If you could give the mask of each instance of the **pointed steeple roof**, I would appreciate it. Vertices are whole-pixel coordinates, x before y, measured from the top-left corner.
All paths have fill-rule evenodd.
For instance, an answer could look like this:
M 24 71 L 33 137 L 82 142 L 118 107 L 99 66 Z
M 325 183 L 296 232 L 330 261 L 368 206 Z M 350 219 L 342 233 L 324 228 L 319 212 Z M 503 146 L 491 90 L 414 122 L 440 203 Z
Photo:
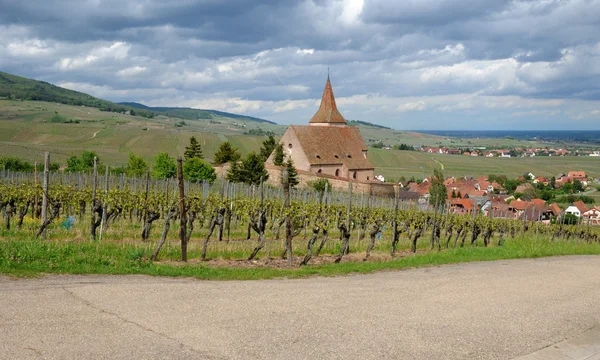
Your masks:
M 319 109 L 309 122 L 310 124 L 321 123 L 342 124 L 346 124 L 346 121 L 340 112 L 338 111 L 333 92 L 330 80 L 329 75 L 328 76 Z

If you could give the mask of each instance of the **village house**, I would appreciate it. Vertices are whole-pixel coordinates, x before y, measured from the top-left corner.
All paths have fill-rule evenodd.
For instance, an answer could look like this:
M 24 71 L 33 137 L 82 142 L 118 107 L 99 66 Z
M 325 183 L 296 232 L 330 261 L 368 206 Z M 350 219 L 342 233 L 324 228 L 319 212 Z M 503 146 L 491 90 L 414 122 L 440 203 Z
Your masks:
M 324 174 L 346 179 L 351 179 L 361 181 L 372 181 L 374 177 L 374 168 L 368 160 L 367 155 L 368 150 L 358 128 L 354 126 L 347 126 L 347 122 L 337 108 L 330 80 L 328 76 L 319 109 L 311 119 L 308 126 L 290 125 L 280 140 L 283 144 L 285 155 L 293 160 L 296 168 L 300 170 L 308 171 L 318 174 Z M 274 155 L 271 155 L 267 161 L 268 164 L 273 164 Z
M 587 211 L 582 214 L 584 224 L 595 225 L 600 225 L 600 207 L 593 207 Z
M 586 213 L 589 210 L 585 204 L 581 201 L 576 201 L 570 206 L 565 210 L 565 214 L 570 214 L 574 215 L 579 218 L 581 218 L 582 214 Z

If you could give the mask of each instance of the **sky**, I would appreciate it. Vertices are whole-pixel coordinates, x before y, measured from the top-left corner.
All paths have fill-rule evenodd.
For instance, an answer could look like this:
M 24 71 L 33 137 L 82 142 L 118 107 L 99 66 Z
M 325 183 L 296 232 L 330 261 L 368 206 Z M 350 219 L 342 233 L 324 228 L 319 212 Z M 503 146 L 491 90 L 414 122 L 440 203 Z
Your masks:
M 339 109 L 346 119 L 367 121 L 399 129 L 446 130 L 527 130 L 600 130 L 600 0 L 177 0 L 0 0 L 0 70 L 48 82 L 116 102 L 133 101 L 152 106 L 180 106 L 220 110 L 264 118 L 283 124 L 306 124 L 316 111 L 329 72 Z

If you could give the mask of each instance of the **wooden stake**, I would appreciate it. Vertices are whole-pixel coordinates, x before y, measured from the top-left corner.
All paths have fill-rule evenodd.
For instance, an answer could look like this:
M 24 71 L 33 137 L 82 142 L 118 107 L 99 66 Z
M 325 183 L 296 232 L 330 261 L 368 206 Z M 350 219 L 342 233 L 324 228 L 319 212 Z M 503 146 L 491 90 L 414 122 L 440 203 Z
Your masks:
M 41 221 L 43 225 L 47 219 L 48 197 L 49 177 L 49 172 L 50 154 L 49 152 L 45 152 L 44 168 L 43 185 L 42 211 L 41 213 L 42 221 Z M 42 234 L 43 238 L 45 238 L 46 233 L 45 230 Z
M 184 184 L 182 168 L 182 158 L 178 156 L 177 161 L 177 172 L 179 191 L 179 201 L 180 223 L 180 232 L 179 232 L 181 244 L 182 254 L 182 261 L 187 262 L 187 248 L 186 225 L 187 221 L 185 205 L 185 201 Z

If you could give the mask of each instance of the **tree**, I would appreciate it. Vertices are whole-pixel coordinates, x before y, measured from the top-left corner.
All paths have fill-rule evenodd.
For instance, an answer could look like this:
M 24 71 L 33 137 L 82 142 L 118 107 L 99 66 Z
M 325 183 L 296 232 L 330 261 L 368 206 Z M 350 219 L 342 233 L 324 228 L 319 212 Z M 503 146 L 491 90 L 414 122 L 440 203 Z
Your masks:
M 233 182 L 242 182 L 248 184 L 253 184 L 257 185 L 261 183 L 261 177 L 264 182 L 268 179 L 268 173 L 265 168 L 263 159 L 257 152 L 251 152 L 243 159 L 240 164 L 234 162 L 227 173 L 227 179 Z
M 185 161 L 183 165 L 183 174 L 185 179 L 189 180 L 194 183 L 196 182 L 200 182 L 205 180 L 211 183 L 216 179 L 216 175 L 215 170 L 209 163 L 199 158 L 190 158 Z
M 126 169 L 125 167 L 125 172 L 127 176 L 134 177 L 140 177 L 144 175 L 148 170 L 148 166 L 146 162 L 140 157 L 130 152 L 128 163 Z
M 85 151 L 79 157 L 75 156 L 71 156 L 71 157 L 67 159 L 67 167 L 64 171 L 71 172 L 84 172 L 93 171 L 94 159 L 97 155 L 95 152 Z M 100 161 L 98 157 L 98 165 L 100 165 Z
M 273 161 L 274 165 L 279 166 L 283 166 L 285 156 L 284 154 L 283 145 L 282 143 L 278 143 L 275 148 L 274 150 L 275 152 Z
M 444 178 L 442 173 L 440 169 L 434 169 L 434 175 L 431 180 L 431 185 L 429 191 L 430 195 L 429 202 L 437 207 L 445 204 L 447 197 L 447 191 L 446 187 L 444 183 Z
M 573 182 L 573 190 L 576 192 L 581 192 L 585 190 L 585 189 L 582 182 L 580 180 L 576 179 Z
M 308 182 L 308 185 L 314 189 L 316 191 L 321 194 L 325 192 L 326 187 L 330 192 L 332 188 L 330 183 L 329 183 L 328 179 L 322 178 L 316 180 Z
M 162 152 L 157 154 L 155 158 L 155 164 L 152 170 L 152 177 L 158 179 L 166 179 L 174 177 L 176 175 L 177 167 L 175 160 L 169 156 L 167 152 Z
M 220 144 L 218 149 L 214 156 L 213 163 L 216 164 L 222 164 L 230 162 L 235 162 L 240 161 L 241 155 L 235 147 L 233 147 L 231 143 L 227 141 Z
M 193 158 L 203 159 L 203 154 L 201 149 L 201 145 L 198 143 L 197 139 L 193 136 L 192 136 L 189 141 L 189 145 L 187 146 L 185 150 L 184 155 L 186 161 Z
M 285 164 L 286 168 L 287 168 L 289 184 L 291 188 L 292 188 L 298 185 L 299 183 L 297 170 L 294 165 L 293 160 L 289 157 L 287 161 Z
M 269 157 L 277 145 L 277 143 L 275 139 L 271 134 L 267 139 L 263 141 L 262 146 L 260 150 L 260 156 L 266 161 Z

